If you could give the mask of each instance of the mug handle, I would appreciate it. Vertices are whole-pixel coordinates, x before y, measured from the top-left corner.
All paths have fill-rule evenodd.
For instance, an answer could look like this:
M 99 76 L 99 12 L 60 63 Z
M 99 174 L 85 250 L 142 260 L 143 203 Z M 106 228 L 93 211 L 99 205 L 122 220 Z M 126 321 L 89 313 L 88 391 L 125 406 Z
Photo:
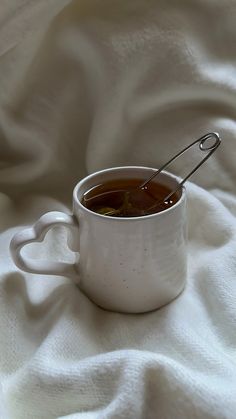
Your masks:
M 24 271 L 31 273 L 52 275 L 67 276 L 75 280 L 78 276 L 77 265 L 76 263 L 72 264 L 61 262 L 38 261 L 24 257 L 21 253 L 22 248 L 26 245 L 35 242 L 42 242 L 47 232 L 53 227 L 57 225 L 68 227 L 71 233 L 69 246 L 72 251 L 78 252 L 78 238 L 79 226 L 77 220 L 73 215 L 69 215 L 62 212 L 55 211 L 49 212 L 40 217 L 38 221 L 31 227 L 17 233 L 12 239 L 10 245 L 10 251 L 13 259 L 17 267 Z

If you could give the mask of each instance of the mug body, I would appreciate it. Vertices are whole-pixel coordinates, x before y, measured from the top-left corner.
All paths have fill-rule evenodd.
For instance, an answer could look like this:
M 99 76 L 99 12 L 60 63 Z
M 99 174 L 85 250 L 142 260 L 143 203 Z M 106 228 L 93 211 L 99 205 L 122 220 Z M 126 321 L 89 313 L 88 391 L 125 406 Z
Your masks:
M 170 302 L 183 290 L 186 280 L 187 255 L 186 248 L 186 195 L 184 187 L 179 193 L 179 198 L 176 204 L 161 212 L 145 216 L 124 218 L 104 216 L 91 211 L 83 206 L 82 201 L 83 194 L 93 187 L 109 180 L 134 178 L 147 179 L 156 169 L 144 167 L 128 166 L 102 170 L 86 177 L 78 183 L 73 192 L 73 212 L 79 223 L 79 231 L 78 250 L 80 254 L 78 265 L 79 279 L 79 287 L 92 301 L 103 308 L 114 311 L 130 313 L 141 313 L 156 309 Z M 174 190 L 179 184 L 180 179 L 167 172 L 162 172 L 157 177 L 156 182 L 163 184 Z

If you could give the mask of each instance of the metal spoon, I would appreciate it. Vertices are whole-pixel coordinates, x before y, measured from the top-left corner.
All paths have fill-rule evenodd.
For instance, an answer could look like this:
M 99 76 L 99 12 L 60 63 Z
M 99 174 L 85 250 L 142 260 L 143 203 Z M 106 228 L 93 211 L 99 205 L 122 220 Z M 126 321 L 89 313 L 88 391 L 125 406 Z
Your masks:
M 161 207 L 163 210 L 163 204 L 168 203 L 171 197 L 177 192 L 181 189 L 184 184 L 199 168 L 213 153 L 219 146 L 221 142 L 221 140 L 218 134 L 214 132 L 210 132 L 199 138 L 179 152 L 173 157 L 169 160 L 157 170 L 146 180 L 140 185 L 132 190 L 129 191 L 121 189 L 120 190 L 104 192 L 94 197 L 88 198 L 84 197 L 85 204 L 91 200 L 96 199 L 106 198 L 109 196 L 111 202 L 118 198 L 122 196 L 123 202 L 120 208 L 116 209 L 111 208 L 106 212 L 102 214 L 110 216 L 115 215 L 119 215 L 123 210 L 124 212 L 132 197 L 132 194 L 142 191 L 146 191 L 148 183 L 152 180 L 157 176 L 170 164 L 192 147 L 196 144 L 199 144 L 199 149 L 203 152 L 208 152 L 206 156 L 196 165 L 184 179 L 180 182 L 175 190 L 170 192 L 167 196 L 156 203 L 144 211 L 147 212 L 157 207 Z

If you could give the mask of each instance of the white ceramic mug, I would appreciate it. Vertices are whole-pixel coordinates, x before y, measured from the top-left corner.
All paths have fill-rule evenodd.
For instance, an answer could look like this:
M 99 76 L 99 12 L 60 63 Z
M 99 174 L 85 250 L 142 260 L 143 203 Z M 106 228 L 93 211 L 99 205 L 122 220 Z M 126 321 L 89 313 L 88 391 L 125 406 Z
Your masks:
M 130 313 L 139 313 L 154 310 L 166 304 L 176 297 L 183 289 L 186 281 L 187 254 L 186 249 L 186 198 L 185 187 L 180 191 L 177 203 L 164 211 L 151 215 L 129 218 L 110 217 L 95 213 L 84 207 L 81 202 L 84 193 L 94 186 L 109 180 L 129 178 L 147 179 L 156 169 L 144 167 L 128 166 L 130 167 L 119 167 L 103 170 L 90 175 L 79 182 L 76 186 L 73 193 L 73 215 L 69 215 L 62 212 L 50 212 L 45 214 L 30 228 L 18 233 L 13 237 L 10 247 L 13 259 L 18 267 L 27 272 L 45 274 L 61 275 L 70 277 L 78 284 L 80 289 L 96 304 L 108 310 Z M 47 231 L 55 225 L 67 226 L 70 231 L 69 247 L 74 251 L 79 253 L 78 261 L 74 264 L 33 260 L 21 256 L 21 250 L 24 245 L 34 242 L 42 241 Z M 174 190 L 179 182 L 179 178 L 167 172 L 161 172 L 155 180 Z

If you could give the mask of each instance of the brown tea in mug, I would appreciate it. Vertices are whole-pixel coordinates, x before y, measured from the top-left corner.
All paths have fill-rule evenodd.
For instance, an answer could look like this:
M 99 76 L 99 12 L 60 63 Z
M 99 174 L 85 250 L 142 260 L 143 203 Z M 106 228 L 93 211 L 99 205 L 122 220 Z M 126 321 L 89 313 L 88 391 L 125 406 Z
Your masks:
M 118 179 L 105 182 L 97 185 L 90 189 L 83 195 L 82 202 L 83 205 L 90 210 L 99 214 L 115 217 L 136 217 L 148 215 L 162 211 L 174 205 L 179 200 L 179 193 L 177 192 L 166 201 L 165 198 L 171 193 L 171 189 L 164 185 L 154 182 L 150 182 L 143 188 L 139 188 L 146 179 L 137 179 L 131 178 L 129 179 Z

